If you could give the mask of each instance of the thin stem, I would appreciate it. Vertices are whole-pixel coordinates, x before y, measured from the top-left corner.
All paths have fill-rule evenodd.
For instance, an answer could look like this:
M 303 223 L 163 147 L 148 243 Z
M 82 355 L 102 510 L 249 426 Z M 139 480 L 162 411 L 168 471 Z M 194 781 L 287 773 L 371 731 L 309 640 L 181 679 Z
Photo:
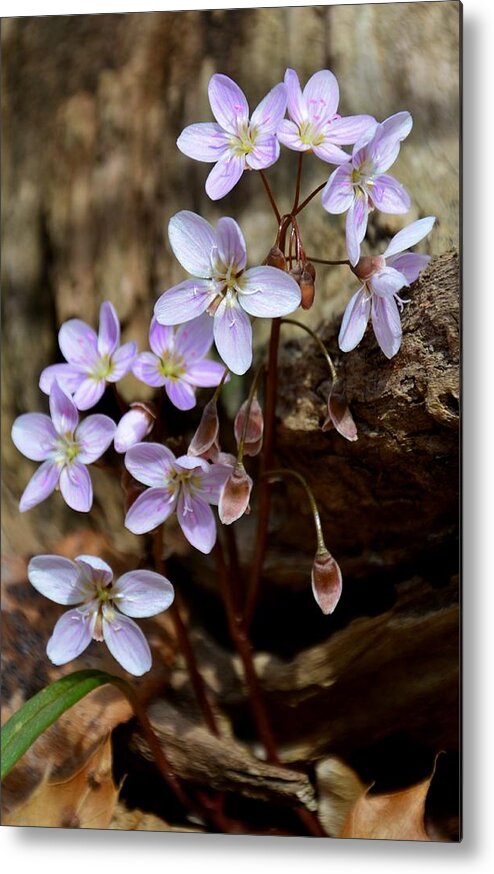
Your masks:
M 225 368 L 224 372 L 220 381 L 213 395 L 212 400 L 217 401 L 219 399 L 222 389 L 227 378 L 231 371 L 227 368 Z
M 266 175 L 263 169 L 259 170 L 259 171 L 265 190 L 278 223 L 280 222 L 281 216 L 280 212 L 277 206 Z
M 336 369 L 333 362 L 320 337 L 308 326 L 295 320 L 287 318 L 281 318 L 281 324 L 290 324 L 302 329 L 308 333 L 318 344 L 327 362 L 330 369 L 332 380 L 334 382 L 336 381 L 337 377 Z
M 304 153 L 300 151 L 298 158 L 298 162 L 296 184 L 293 206 L 292 206 L 291 214 L 296 214 L 297 209 L 299 204 L 301 183 L 302 169 Z
M 305 478 L 295 470 L 286 468 L 281 468 L 268 471 L 263 476 L 274 480 L 282 477 L 293 477 L 302 485 L 307 495 L 312 511 L 316 531 L 317 545 L 317 551 L 322 552 L 326 550 L 320 517 L 316 501 L 313 493 Z
M 296 215 L 300 213 L 317 194 L 325 187 L 327 183 L 323 182 L 310 194 L 305 199 L 297 208 L 295 212 Z
M 309 261 L 320 264 L 332 266 L 344 265 L 351 266 L 349 259 L 339 260 L 328 260 L 317 258 L 313 256 L 306 256 Z

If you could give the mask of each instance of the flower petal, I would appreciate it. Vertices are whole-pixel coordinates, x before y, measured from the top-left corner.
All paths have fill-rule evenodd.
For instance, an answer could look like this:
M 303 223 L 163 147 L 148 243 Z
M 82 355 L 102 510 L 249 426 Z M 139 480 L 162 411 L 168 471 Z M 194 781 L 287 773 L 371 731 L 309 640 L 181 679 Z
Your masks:
M 137 355 L 137 346 L 135 342 L 131 341 L 119 347 L 112 356 L 111 361 L 111 370 L 107 377 L 107 381 L 111 383 L 115 383 L 124 377 L 131 369 Z
M 57 436 L 54 426 L 49 416 L 41 413 L 30 413 L 19 416 L 13 423 L 11 434 L 12 440 L 17 449 L 25 456 L 34 461 L 43 461 L 47 459 L 55 447 Z
M 299 126 L 294 122 L 286 119 L 281 122 L 277 132 L 277 138 L 285 147 L 298 151 L 307 151 L 310 149 L 310 145 L 301 141 Z
M 52 635 L 47 644 L 47 654 L 50 660 L 56 665 L 66 664 L 79 656 L 88 646 L 92 638 L 92 630 L 94 626 L 95 613 L 87 609 L 76 608 L 68 611 L 62 615 L 56 624 Z
M 200 216 L 188 210 L 181 210 L 171 218 L 168 227 L 168 234 L 170 245 L 175 256 L 185 270 L 193 276 L 203 278 L 211 278 L 211 255 L 213 248 L 216 244 L 216 235 L 210 223 Z
M 431 216 L 415 221 L 395 234 L 384 253 L 384 257 L 388 258 L 414 246 L 430 233 L 435 222 L 435 217 Z
M 142 631 L 134 621 L 115 610 L 104 605 L 102 627 L 104 640 L 110 652 L 116 660 L 126 671 L 135 676 L 141 676 L 151 668 L 152 662 L 151 652 L 147 641 Z
M 190 321 L 198 317 L 204 313 L 217 294 L 210 281 L 192 280 L 187 280 L 165 291 L 155 304 L 154 311 L 157 320 L 163 325 L 175 325 Z
M 404 186 L 391 176 L 385 174 L 375 177 L 371 195 L 373 204 L 382 212 L 390 214 L 401 214 L 405 213 L 410 209 L 411 203 L 410 197 Z
M 98 359 L 98 339 L 94 330 L 87 324 L 79 319 L 70 319 L 61 326 L 58 337 L 60 349 L 67 361 L 71 364 L 83 366 L 86 370 L 91 368 Z
M 75 430 L 79 421 L 79 416 L 74 402 L 62 389 L 55 380 L 50 391 L 49 403 L 51 416 L 54 427 L 56 431 L 59 435 L 72 434 Z
M 119 453 L 124 453 L 134 445 L 141 442 L 150 431 L 154 422 L 153 415 L 138 404 L 136 406 L 132 406 L 130 410 L 122 416 L 119 422 L 114 435 L 114 448 Z
M 326 140 L 318 145 L 313 145 L 312 148 L 313 153 L 322 160 L 328 163 L 339 164 L 346 163 L 349 159 L 349 155 L 336 145 L 332 144 L 329 140 Z
M 31 559 L 28 566 L 28 579 L 36 590 L 41 594 L 58 604 L 67 605 L 74 605 L 82 602 L 87 599 L 88 589 L 82 580 L 80 570 L 75 562 L 65 557 L 57 555 L 38 555 Z
M 85 554 L 81 554 L 74 559 L 87 583 L 93 586 L 95 581 L 102 581 L 106 586 L 113 580 L 113 572 L 110 566 L 99 557 Z
M 223 299 L 218 307 L 214 316 L 214 337 L 217 349 L 221 357 L 230 370 L 240 375 L 246 372 L 252 363 L 252 328 L 249 318 L 233 295 L 229 293 Z
M 348 211 L 346 221 L 346 243 L 348 256 L 351 264 L 356 265 L 360 257 L 360 245 L 365 235 L 368 219 L 368 205 L 367 196 L 358 190 L 354 199 Z
M 427 265 L 431 259 L 430 256 L 416 253 L 406 253 L 390 257 L 387 263 L 404 276 L 408 285 L 412 284 Z
M 110 301 L 104 301 L 101 305 L 99 319 L 99 328 L 97 344 L 98 346 L 98 351 L 100 355 L 112 355 L 119 344 L 120 340 L 120 323 L 115 309 L 113 305 Z
M 407 284 L 404 275 L 392 267 L 386 266 L 373 275 L 368 283 L 372 293 L 381 296 L 392 296 L 401 290 Z
M 116 429 L 116 425 L 114 421 L 106 415 L 95 414 L 84 419 L 76 429 L 75 439 L 79 446 L 80 450 L 77 458 L 83 464 L 90 464 L 100 458 L 109 447 L 114 438 Z
M 308 118 L 308 110 L 302 94 L 299 78 L 295 70 L 288 68 L 285 73 L 284 80 L 287 91 L 287 107 L 290 118 L 298 125 Z
M 176 499 L 166 488 L 149 488 L 139 496 L 129 509 L 125 518 L 125 525 L 133 534 L 142 534 L 153 530 L 165 521 L 175 509 Z
M 214 165 L 207 178 L 205 188 L 208 195 L 212 200 L 216 200 L 220 199 L 230 192 L 237 183 L 242 175 L 246 165 L 245 159 L 245 155 L 230 155 L 230 157 L 223 159 Z
M 182 487 L 178 500 L 177 511 L 178 521 L 186 538 L 193 547 L 205 554 L 210 553 L 214 546 L 217 534 L 214 516 L 208 503 L 197 495 L 191 496 L 187 489 Z
M 73 461 L 62 469 L 60 476 L 60 490 L 63 497 L 68 506 L 72 509 L 79 512 L 88 512 L 91 508 L 93 500 L 93 492 L 91 480 L 89 473 L 85 465 L 76 461 Z
M 349 163 L 339 166 L 331 175 L 322 193 L 322 206 L 329 212 L 333 214 L 339 214 L 345 212 L 353 203 L 355 195 L 352 180 L 353 165 L 350 161 Z
M 209 504 L 217 505 L 219 500 L 220 494 L 223 487 L 227 480 L 232 475 L 232 467 L 222 464 L 210 464 L 208 470 L 201 475 L 201 484 L 196 493 Z
M 271 89 L 268 93 L 261 101 L 252 114 L 250 123 L 251 129 L 256 128 L 261 130 L 263 134 L 275 134 L 278 127 L 285 114 L 287 105 L 287 93 L 285 84 L 279 83 Z
M 353 295 L 346 307 L 341 326 L 338 341 L 340 349 L 345 352 L 350 351 L 356 347 L 363 337 L 369 319 L 371 308 L 371 302 L 364 286 Z
M 267 266 L 260 266 L 248 270 L 242 277 L 242 286 L 238 296 L 242 308 L 250 315 L 269 318 L 283 316 L 292 312 L 299 306 L 301 299 L 300 287 L 293 277 L 278 268 Z
M 116 582 L 113 587 L 119 609 L 126 615 L 135 618 L 150 617 L 158 614 L 168 609 L 174 600 L 174 590 L 172 585 L 166 577 L 152 571 L 138 569 L 124 574 Z
M 326 120 L 333 117 L 337 111 L 339 100 L 339 88 L 336 78 L 332 72 L 328 70 L 321 70 L 312 75 L 305 86 L 303 92 L 303 98 L 308 110 L 309 117 L 313 122 L 322 124 Z
M 60 474 L 60 469 L 58 465 L 48 460 L 41 465 L 31 478 L 24 491 L 20 499 L 19 508 L 20 512 L 25 512 L 38 504 L 47 498 L 54 490 L 58 483 Z
M 221 381 L 225 372 L 225 366 L 219 362 L 208 360 L 203 360 L 189 366 L 187 371 L 182 378 L 192 386 L 201 387 L 216 387 Z
M 236 83 L 225 74 L 216 74 L 211 77 L 208 88 L 208 95 L 212 111 L 217 121 L 228 133 L 235 134 L 240 124 L 247 122 L 249 114 L 249 108 L 245 95 Z
M 401 343 L 402 331 L 400 316 L 396 302 L 394 298 L 390 296 L 384 297 L 373 295 L 372 302 L 372 323 L 374 332 L 379 345 L 387 358 L 391 358 L 398 352 Z
M 395 160 L 400 150 L 400 144 L 410 132 L 413 124 L 412 118 L 409 112 L 400 112 L 390 117 L 377 126 L 372 138 L 369 142 L 369 153 L 372 157 L 375 167 L 375 173 L 379 174 L 385 172 L 392 164 Z
M 150 325 L 149 334 L 149 339 L 150 347 L 153 353 L 160 358 L 173 349 L 175 342 L 175 334 L 172 326 L 165 326 L 160 324 L 153 315 Z
M 177 353 L 185 359 L 187 366 L 203 358 L 209 351 L 213 342 L 213 318 L 207 313 L 204 314 L 195 319 L 184 324 L 176 331 L 175 340 L 175 349 Z
M 193 159 L 205 162 L 215 162 L 221 159 L 228 152 L 229 148 L 228 136 L 218 124 L 212 123 L 196 123 L 185 128 L 177 139 L 177 146 L 182 153 Z
M 237 273 L 244 269 L 246 265 L 246 244 L 241 229 L 235 220 L 228 217 L 224 217 L 219 220 L 217 226 L 217 245 L 218 255 L 225 269 L 233 268 L 233 272 Z
M 171 402 L 176 408 L 184 411 L 192 409 L 196 404 L 196 400 L 194 391 L 188 383 L 180 379 L 176 380 L 172 379 L 167 379 L 165 389 L 167 395 Z
M 280 145 L 277 138 L 273 135 L 270 134 L 257 137 L 254 148 L 246 157 L 246 164 L 253 170 L 260 170 L 272 166 L 278 160 L 280 152 Z
M 155 387 L 160 387 L 165 385 L 167 379 L 160 371 L 160 360 L 155 354 L 148 352 L 143 352 L 138 355 L 132 366 L 132 372 L 137 379 L 150 386 Z
M 329 141 L 338 145 L 345 145 L 354 144 L 370 129 L 374 130 L 376 125 L 376 121 L 371 115 L 355 115 L 332 120 L 325 126 L 324 131 Z
M 137 481 L 147 486 L 164 488 L 167 484 L 171 470 L 176 460 L 172 451 L 162 444 L 154 443 L 140 443 L 131 447 L 126 454 L 124 462 L 127 469 Z
M 88 377 L 80 384 L 73 397 L 74 403 L 79 410 L 84 411 L 90 409 L 97 404 L 105 392 L 106 384 L 105 379 L 96 379 L 92 377 Z
M 85 377 L 85 373 L 77 366 L 64 363 L 47 366 L 41 373 L 39 381 L 39 388 L 46 394 L 50 393 L 54 381 L 55 379 L 67 394 L 73 394 L 77 389 Z

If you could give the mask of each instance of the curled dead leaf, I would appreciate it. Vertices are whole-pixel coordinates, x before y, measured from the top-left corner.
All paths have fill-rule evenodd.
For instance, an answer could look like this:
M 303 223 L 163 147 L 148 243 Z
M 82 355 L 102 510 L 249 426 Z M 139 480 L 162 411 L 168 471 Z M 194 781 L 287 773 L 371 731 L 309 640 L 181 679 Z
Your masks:
M 347 817 L 339 836 L 343 838 L 426 841 L 430 840 L 425 827 L 424 819 L 426 799 L 432 779 L 433 773 L 429 778 L 407 789 L 387 794 L 372 794 L 368 789 L 360 796 Z

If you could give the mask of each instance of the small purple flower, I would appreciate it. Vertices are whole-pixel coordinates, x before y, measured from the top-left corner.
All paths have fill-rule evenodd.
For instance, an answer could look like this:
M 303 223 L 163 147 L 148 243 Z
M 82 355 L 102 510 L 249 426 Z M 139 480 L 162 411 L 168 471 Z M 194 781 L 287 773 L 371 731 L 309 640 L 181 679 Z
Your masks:
M 12 440 L 19 451 L 31 460 L 43 462 L 29 482 L 20 500 L 19 509 L 23 513 L 46 499 L 58 486 L 65 501 L 71 509 L 85 513 L 91 509 L 93 497 L 91 480 L 86 466 L 100 458 L 113 441 L 116 425 L 108 416 L 97 414 L 89 416 L 79 424 L 79 415 L 74 403 L 65 393 L 55 380 L 52 384 L 49 401 L 51 417 L 40 413 L 28 413 L 16 418 L 12 428 Z
M 199 387 L 215 387 L 220 383 L 226 369 L 222 364 L 209 360 L 203 360 L 211 348 L 213 341 L 213 321 L 205 312 L 203 315 L 183 325 L 176 331 L 170 326 L 162 326 L 154 317 L 151 322 L 149 334 L 149 341 L 152 352 L 144 352 L 139 355 L 133 365 L 133 373 L 139 380 L 153 387 L 164 387 L 169 399 L 178 409 L 188 410 L 194 407 L 196 402 L 194 388 Z
M 355 266 L 360 256 L 360 245 L 366 233 L 369 211 L 374 208 L 388 214 L 402 214 L 407 212 L 410 207 L 410 197 L 402 185 L 385 172 L 395 161 L 399 153 L 401 141 L 409 135 L 412 125 L 412 118 L 409 112 L 400 112 L 390 117 L 383 122 L 370 127 L 356 144 L 350 161 L 339 166 L 331 175 L 322 195 L 322 205 L 329 213 L 338 214 L 348 211 L 346 222 L 346 244 L 350 263 Z
M 217 505 L 221 489 L 231 472 L 231 468 L 220 464 L 210 464 L 203 459 L 186 455 L 176 458 L 166 446 L 155 443 L 142 443 L 134 446 L 125 454 L 125 465 L 134 478 L 148 487 L 131 506 L 126 516 L 125 525 L 133 534 L 142 534 L 150 531 L 163 523 L 173 512 L 177 513 L 179 523 L 186 538 L 195 548 L 204 553 L 210 553 L 216 541 L 216 522 L 209 504 Z
M 150 405 L 140 402 L 136 402 L 131 404 L 128 412 L 123 415 L 119 422 L 115 432 L 114 441 L 114 447 L 117 452 L 123 454 L 132 446 L 142 441 L 153 429 L 156 417 L 154 410 Z
M 171 248 L 182 266 L 195 278 L 184 281 L 165 292 L 155 304 L 154 313 L 160 325 L 174 325 L 188 322 L 207 311 L 214 316 L 214 338 L 219 354 L 230 370 L 237 374 L 244 374 L 252 363 L 252 329 L 249 315 L 269 318 L 283 316 L 292 312 L 300 305 L 301 293 L 298 284 L 288 273 L 272 266 L 261 266 L 246 270 L 246 245 L 240 228 L 233 218 L 220 218 L 216 230 L 203 218 L 190 211 L 181 211 L 171 218 L 168 231 Z
M 402 332 L 399 310 L 403 308 L 403 302 L 398 296 L 398 292 L 415 281 L 421 271 L 430 260 L 430 256 L 413 253 L 402 254 L 404 250 L 414 245 L 424 238 L 431 230 L 435 221 L 435 217 L 427 217 L 412 223 L 394 236 L 382 256 L 361 258 L 353 271 L 364 283 L 349 301 L 344 314 L 339 335 L 339 345 L 341 350 L 346 352 L 355 348 L 363 337 L 369 318 L 371 318 L 375 336 L 383 352 L 388 358 L 392 358 L 400 348 Z
M 28 567 L 28 577 L 34 588 L 44 596 L 58 604 L 76 607 L 63 614 L 57 622 L 47 646 L 47 655 L 55 665 L 66 664 L 79 656 L 88 646 L 92 639 L 105 642 L 113 657 L 131 674 L 139 677 L 150 669 L 152 662 L 150 648 L 142 631 L 131 617 L 140 618 L 153 616 L 169 608 L 174 598 L 173 585 L 164 577 L 151 571 L 139 569 L 126 573 L 114 582 L 112 569 L 98 557 L 83 554 L 74 560 L 56 555 L 38 555 L 31 560 Z
M 359 115 L 342 118 L 337 112 L 339 100 L 339 88 L 335 75 L 328 70 L 320 70 L 310 78 L 302 92 L 297 72 L 287 68 L 284 79 L 287 91 L 287 105 L 290 118 L 282 121 L 277 131 L 278 140 L 287 147 L 297 151 L 311 151 L 322 160 L 330 163 L 339 164 L 349 161 L 349 155 L 340 148 L 341 145 L 354 144 L 370 126 L 377 123 L 371 115 Z
M 249 120 L 249 108 L 245 95 L 235 82 L 224 74 L 214 74 L 210 80 L 208 90 L 210 104 L 217 123 L 204 123 L 194 124 L 185 128 L 177 141 L 178 148 L 187 156 L 203 162 L 216 163 L 206 180 L 206 192 L 213 201 L 225 196 L 236 184 L 246 169 L 259 170 L 269 167 L 277 161 L 280 149 L 276 131 L 286 111 L 286 88 L 281 82 L 271 90 L 256 108 Z
M 100 318 L 98 335 L 89 325 L 78 319 L 71 319 L 62 325 L 59 332 L 59 346 L 67 362 L 49 366 L 42 371 L 39 384 L 42 391 L 49 394 L 55 378 L 65 391 L 73 396 L 76 407 L 80 410 L 90 409 L 99 401 L 105 390 L 107 382 L 116 383 L 129 372 L 137 353 L 137 346 L 133 341 L 120 346 L 120 325 L 115 309 L 109 301 L 104 301 L 100 308 Z

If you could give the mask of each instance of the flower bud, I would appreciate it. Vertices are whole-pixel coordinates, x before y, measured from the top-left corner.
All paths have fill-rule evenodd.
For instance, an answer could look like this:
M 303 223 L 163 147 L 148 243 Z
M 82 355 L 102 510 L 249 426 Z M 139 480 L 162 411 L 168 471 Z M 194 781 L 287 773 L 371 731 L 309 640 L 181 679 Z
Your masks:
M 142 441 L 151 431 L 155 423 L 156 416 L 152 407 L 145 403 L 137 402 L 131 404 L 128 412 L 123 415 L 118 424 L 114 438 L 114 444 L 115 450 L 119 453 L 124 453 L 132 446 Z
M 253 484 L 252 480 L 245 470 L 243 464 L 237 462 L 230 476 L 225 483 L 221 491 L 219 500 L 218 509 L 219 517 L 222 523 L 226 525 L 231 524 L 237 520 L 245 513 L 250 513 L 249 500 Z
M 337 563 L 326 548 L 317 551 L 312 568 L 311 580 L 314 597 L 317 603 L 324 615 L 328 615 L 333 612 L 340 598 L 342 590 L 342 577 L 340 569 Z
M 298 264 L 296 265 L 290 269 L 289 273 L 295 280 L 298 284 L 300 284 L 302 275 L 302 267 Z
M 265 260 L 265 265 L 275 267 L 284 271 L 286 271 L 286 260 L 284 254 L 278 246 L 273 246 L 270 250 Z
M 349 407 L 340 382 L 336 381 L 331 388 L 328 398 L 328 414 L 326 419 L 322 426 L 322 431 L 327 431 L 334 427 L 340 435 L 351 442 L 355 442 L 358 438 L 356 425 Z
M 367 281 L 377 272 L 386 266 L 386 259 L 382 256 L 364 256 L 360 258 L 355 267 L 351 268 L 355 275 L 362 281 Z
M 299 283 L 301 290 L 301 307 L 306 310 L 311 309 L 315 296 L 315 269 L 313 273 L 307 269 L 309 261 L 305 266 L 302 272 Z
M 248 399 L 243 403 L 239 409 L 235 418 L 234 427 L 235 439 L 239 448 L 246 423 L 246 417 L 248 411 L 248 419 L 245 434 L 243 449 L 244 454 L 248 456 L 256 456 L 262 447 L 262 442 L 264 426 L 262 409 L 255 394 L 249 407 Z
M 193 437 L 188 449 L 188 454 L 195 456 L 202 456 L 210 450 L 217 441 L 219 429 L 219 422 L 216 399 L 214 397 L 205 405 L 199 425 Z

